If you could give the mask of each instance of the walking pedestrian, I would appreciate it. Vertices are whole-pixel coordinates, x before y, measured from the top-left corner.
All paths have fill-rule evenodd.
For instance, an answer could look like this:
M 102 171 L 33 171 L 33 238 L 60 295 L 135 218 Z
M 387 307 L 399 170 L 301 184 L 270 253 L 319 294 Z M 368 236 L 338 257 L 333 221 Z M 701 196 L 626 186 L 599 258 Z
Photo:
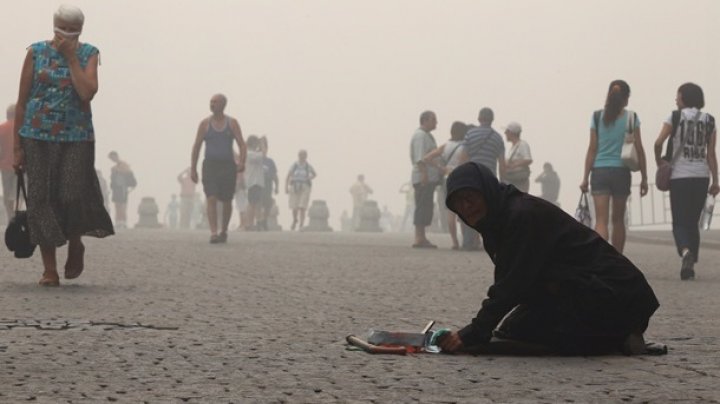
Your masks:
M 15 109 L 15 104 L 11 104 L 6 111 L 6 121 L 0 124 L 0 174 L 2 181 L 3 200 L 8 220 L 9 221 L 14 215 L 16 187 L 16 174 L 13 168 L 14 158 L 14 133 Z
M 670 184 L 670 197 L 673 234 L 678 253 L 681 258 L 680 276 L 682 280 L 694 279 L 695 275 L 694 267 L 699 258 L 700 235 L 698 223 L 707 195 L 716 196 L 720 190 L 718 183 L 718 170 L 716 150 L 717 131 L 714 116 L 701 111 L 704 106 L 704 94 L 701 87 L 693 83 L 685 83 L 678 88 L 676 99 L 677 108 L 666 120 L 654 145 L 654 154 L 658 167 L 663 163 L 663 159 L 672 165 Z M 661 157 L 662 146 L 667 139 L 668 143 L 666 156 Z
M 192 215 L 196 189 L 196 185 L 191 178 L 191 168 L 189 167 L 178 175 L 177 180 L 180 185 L 180 218 L 179 225 L 181 229 L 186 229 L 190 228 L 191 217 Z
M 366 184 L 364 175 L 360 174 L 357 178 L 357 180 L 351 187 L 349 191 L 352 197 L 353 207 L 352 226 L 352 230 L 355 231 L 360 223 L 360 214 L 364 203 L 373 192 L 372 188 Z
M 178 221 L 178 214 L 180 210 L 180 204 L 177 199 L 177 195 L 173 194 L 171 197 L 171 201 L 169 202 L 165 212 L 164 219 L 165 224 L 171 229 L 177 229 Z
M 262 218 L 262 208 L 264 193 L 265 182 L 264 163 L 264 145 L 256 135 L 250 135 L 247 140 L 247 148 L 246 169 L 244 173 L 248 204 L 247 209 L 247 230 L 261 230 L 261 225 L 259 222 Z
M 196 184 L 199 178 L 197 168 L 199 156 L 203 143 L 205 143 L 205 155 L 202 166 L 202 179 L 203 189 L 206 196 L 206 204 L 208 224 L 211 233 L 210 244 L 226 243 L 228 237 L 227 232 L 232 213 L 232 203 L 235 192 L 237 172 L 243 172 L 245 168 L 246 148 L 239 122 L 234 118 L 224 114 L 228 99 L 222 94 L 217 94 L 211 97 L 210 104 L 211 116 L 202 120 L 198 128 L 192 151 L 191 162 L 191 179 Z M 222 219 L 221 228 L 218 233 L 218 216 L 217 207 L 219 201 L 222 205 Z M 238 145 L 239 161 L 236 165 L 233 149 L 233 141 Z
M 112 200 L 115 206 L 115 219 L 116 227 L 126 229 L 127 227 L 127 208 L 130 192 L 138 185 L 134 173 L 128 164 L 119 158 L 119 154 L 115 151 L 111 151 L 107 157 L 116 164 L 111 168 L 110 187 L 112 194 Z
M 43 286 L 59 286 L 56 253 L 57 247 L 69 243 L 64 275 L 67 280 L 77 278 L 84 270 L 85 248 L 81 236 L 105 237 L 114 234 L 112 223 L 104 205 L 95 168 L 95 135 L 92 122 L 91 103 L 98 90 L 98 49 L 79 40 L 84 25 L 84 16 L 80 8 L 62 5 L 58 8 L 53 17 L 55 35 L 51 40 L 34 43 L 29 47 L 22 70 L 18 100 L 16 106 L 14 133 L 14 168 L 19 173 L 26 172 L 28 181 L 27 209 L 30 241 L 40 247 L 44 269 L 39 284 Z
M 546 200 L 554 204 L 559 206 L 558 197 L 559 197 L 560 179 L 557 173 L 549 162 L 545 162 L 543 168 L 543 172 L 534 180 L 541 184 L 541 197 Z
M 269 230 L 268 223 L 268 218 L 272 209 L 275 205 L 275 200 L 273 196 L 278 194 L 279 190 L 279 181 L 276 164 L 273 159 L 268 156 L 269 143 L 266 136 L 262 136 L 260 139 L 263 144 L 263 168 L 265 185 L 263 188 L 262 207 L 262 211 L 259 222 L 260 229 L 265 231 Z
M 441 180 L 440 170 L 434 165 L 428 164 L 423 160 L 424 156 L 438 146 L 431 132 L 437 128 L 437 119 L 435 113 L 431 111 L 424 111 L 420 116 L 420 126 L 413 134 L 410 146 L 410 155 L 412 166 L 411 181 L 413 185 L 415 201 L 415 207 L 413 223 L 415 227 L 415 238 L 412 248 L 438 248 L 426 238 L 426 228 L 432 224 L 434 205 L 434 193 Z
M 445 177 L 451 173 L 460 163 L 462 153 L 464 149 L 463 143 L 467 129 L 467 125 L 462 122 L 456 121 L 451 125 L 450 134 L 450 139 L 444 144 L 438 147 L 425 155 L 424 160 L 427 164 L 434 164 L 442 173 L 441 185 L 442 193 L 445 198 Z M 459 250 L 459 243 L 457 235 L 457 215 L 450 210 L 447 210 L 447 218 L 448 230 L 450 234 L 452 242 L 452 250 Z
M 287 175 L 285 185 L 286 191 L 289 195 L 289 205 L 292 212 L 293 221 L 291 226 L 291 230 L 295 230 L 299 222 L 299 229 L 304 228 L 305 214 L 309 204 L 312 182 L 317 175 L 315 170 L 307 161 L 308 153 L 304 150 L 300 150 L 298 154 L 298 161 L 292 165 Z
M 521 191 L 526 193 L 529 192 L 529 184 L 530 170 L 529 166 L 533 163 L 530 148 L 527 142 L 520 138 L 522 128 L 520 124 L 516 122 L 510 122 L 505 129 L 506 140 L 511 143 L 506 160 L 505 182 L 513 185 Z
M 621 152 L 627 134 L 631 134 L 637 152 L 641 174 L 640 197 L 645 196 L 648 190 L 645 154 L 641 138 L 640 121 L 635 112 L 626 109 L 630 95 L 630 86 L 624 80 L 614 80 L 609 86 L 604 109 L 595 111 L 591 120 L 590 141 L 586 155 L 583 178 L 580 188 L 582 192 L 592 191 L 595 213 L 595 230 L 606 240 L 610 239 L 612 244 L 619 252 L 623 252 L 626 239 L 626 229 L 625 218 L 627 199 L 631 193 L 631 171 L 621 160 Z M 612 234 L 609 238 L 608 220 L 612 222 Z M 588 188 L 588 179 L 592 172 L 592 177 Z M 612 205 L 612 215 L 609 214 Z
M 465 136 L 464 148 L 461 154 L 461 162 L 472 161 L 485 166 L 497 177 L 504 179 L 506 166 L 505 157 L 505 149 L 502 137 L 492 126 L 494 119 L 494 113 L 492 109 L 488 107 L 482 107 L 478 114 L 478 121 L 480 126 L 471 126 Z M 468 226 L 461 223 L 461 229 L 463 237 L 462 249 L 468 251 L 473 251 L 480 250 L 480 242 L 478 233 Z

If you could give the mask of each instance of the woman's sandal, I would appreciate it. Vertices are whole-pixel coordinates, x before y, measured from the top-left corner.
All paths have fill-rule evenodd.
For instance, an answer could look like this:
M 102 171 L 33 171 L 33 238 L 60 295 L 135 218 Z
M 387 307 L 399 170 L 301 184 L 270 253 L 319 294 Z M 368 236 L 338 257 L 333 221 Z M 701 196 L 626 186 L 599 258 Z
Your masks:
M 74 268 L 68 262 L 65 266 L 65 271 L 64 275 L 65 279 L 74 279 L 79 277 L 82 273 L 84 269 L 84 254 L 85 248 L 83 245 L 81 248 L 82 250 L 81 257 L 79 261 L 79 265 Z
M 60 283 L 58 278 L 54 278 L 43 276 L 38 283 L 40 286 L 47 287 L 56 287 L 60 286 Z

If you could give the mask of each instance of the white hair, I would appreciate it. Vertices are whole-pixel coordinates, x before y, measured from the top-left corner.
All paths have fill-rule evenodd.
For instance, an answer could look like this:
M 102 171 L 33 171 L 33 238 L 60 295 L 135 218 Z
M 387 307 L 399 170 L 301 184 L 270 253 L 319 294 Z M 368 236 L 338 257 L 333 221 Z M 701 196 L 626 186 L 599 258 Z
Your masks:
M 70 5 L 62 4 L 53 15 L 54 19 L 54 23 L 61 21 L 72 24 L 78 24 L 82 26 L 84 23 L 84 15 L 80 8 Z

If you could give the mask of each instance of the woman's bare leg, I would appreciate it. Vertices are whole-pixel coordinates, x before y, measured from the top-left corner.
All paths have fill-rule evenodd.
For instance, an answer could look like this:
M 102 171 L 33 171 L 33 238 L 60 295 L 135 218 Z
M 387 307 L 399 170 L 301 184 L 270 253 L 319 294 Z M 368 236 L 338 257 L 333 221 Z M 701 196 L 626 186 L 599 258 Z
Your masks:
M 207 215 L 208 223 L 212 236 L 216 236 L 218 234 L 217 223 L 218 225 L 217 216 L 217 198 L 213 196 L 208 196 L 206 204 L 207 206 Z
M 627 202 L 627 197 L 612 197 L 612 234 L 611 238 L 612 244 L 620 253 L 623 253 L 626 237 L 625 217 Z
M 42 285 L 46 285 L 59 284 L 59 276 L 57 272 L 56 247 L 52 246 L 40 246 L 41 253 L 44 269 L 44 271 L 40 283 Z
M 65 279 L 73 279 L 78 277 L 84 270 L 84 258 L 85 248 L 79 236 L 69 238 L 67 260 L 65 266 Z
M 448 228 L 452 241 L 452 245 L 453 249 L 458 249 L 459 245 L 457 233 L 457 222 L 456 215 L 450 211 L 448 214 Z
M 595 231 L 602 237 L 606 240 L 610 239 L 609 238 L 608 224 L 609 218 L 609 207 L 610 195 L 593 195 L 593 198 L 595 210 Z

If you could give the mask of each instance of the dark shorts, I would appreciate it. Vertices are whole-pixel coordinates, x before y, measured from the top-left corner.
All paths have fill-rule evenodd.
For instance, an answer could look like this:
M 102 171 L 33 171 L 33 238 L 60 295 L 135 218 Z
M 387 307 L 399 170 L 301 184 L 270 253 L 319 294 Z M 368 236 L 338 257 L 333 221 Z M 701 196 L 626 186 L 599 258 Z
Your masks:
M 262 204 L 264 208 L 268 209 L 272 208 L 273 204 L 274 204 L 273 195 L 273 183 L 266 183 L 265 187 L 263 189 Z
M 7 202 L 14 201 L 16 197 L 17 189 L 17 177 L 16 173 L 12 170 L 2 170 L 1 177 L 2 175 L 2 183 L 3 199 Z
M 111 199 L 113 203 L 127 203 L 128 201 L 129 191 L 127 187 L 122 186 L 120 187 L 111 187 L 111 195 L 112 193 Z
M 232 201 L 235 193 L 237 174 L 237 166 L 233 160 L 206 160 L 203 161 L 202 170 L 202 181 L 204 193 L 208 197 L 214 197 L 221 201 Z
M 590 182 L 592 195 L 609 195 L 615 197 L 628 197 L 631 193 L 631 174 L 629 169 L 624 167 L 603 167 L 599 168 L 593 168 Z
M 256 205 L 260 204 L 263 200 L 264 188 L 258 185 L 253 185 L 248 189 L 247 194 L 248 203 L 253 204 L 251 205 Z

